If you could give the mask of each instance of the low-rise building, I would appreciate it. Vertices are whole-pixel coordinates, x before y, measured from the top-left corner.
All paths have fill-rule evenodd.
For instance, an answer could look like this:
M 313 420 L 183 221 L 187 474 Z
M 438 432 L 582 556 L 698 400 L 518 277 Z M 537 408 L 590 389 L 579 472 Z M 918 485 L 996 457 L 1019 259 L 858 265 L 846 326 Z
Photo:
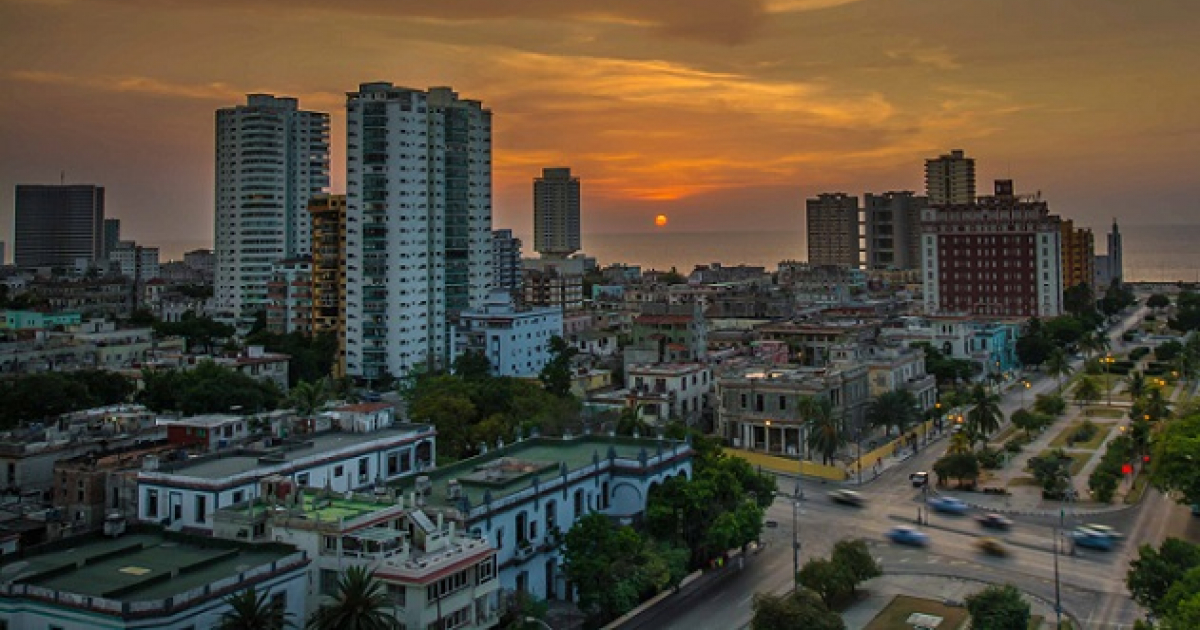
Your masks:
M 249 438 L 251 434 L 249 417 L 227 414 L 207 414 L 176 419 L 164 420 L 159 423 L 166 427 L 168 443 L 180 448 L 192 448 L 204 453 L 230 447 Z
M 488 300 L 478 308 L 461 311 L 455 338 L 458 351 L 470 351 L 484 354 L 490 363 L 492 375 L 517 377 L 537 375 L 551 359 L 550 340 L 563 335 L 563 310 L 558 307 L 517 308 L 510 293 L 496 289 L 489 296 Z
M 224 614 L 231 610 L 228 597 L 252 588 L 285 611 L 291 619 L 304 619 L 308 556 L 293 547 L 277 543 L 250 544 L 191 537 L 144 527 L 128 527 L 116 520 L 107 533 L 72 538 L 36 549 L 3 556 L 0 568 L 0 627 L 87 630 L 97 628 L 177 630 L 218 627 Z
M 708 402 L 708 396 L 713 387 L 711 369 L 704 363 L 674 363 L 670 364 L 642 364 L 628 366 L 626 375 L 630 405 L 642 419 L 654 423 L 664 423 L 674 418 L 690 425 L 698 423 Z
M 75 534 L 99 530 L 107 517 L 115 514 L 128 520 L 136 519 L 136 472 L 141 469 L 147 456 L 168 460 L 175 456 L 187 457 L 177 446 L 167 443 L 156 443 L 148 446 L 139 445 L 118 449 L 97 450 L 87 454 L 57 461 L 54 466 L 53 506 L 57 511 L 64 533 Z
M 77 312 L 47 312 L 20 310 L 6 310 L 0 324 L 0 329 L 13 331 L 32 330 L 46 330 L 77 325 L 81 323 L 81 315 Z
M 936 377 L 926 372 L 924 352 L 918 348 L 908 347 L 885 347 L 872 345 L 866 347 L 862 354 L 868 370 L 869 378 L 869 395 L 872 400 L 887 392 L 903 390 L 910 392 L 917 401 L 921 410 L 933 409 L 937 401 Z

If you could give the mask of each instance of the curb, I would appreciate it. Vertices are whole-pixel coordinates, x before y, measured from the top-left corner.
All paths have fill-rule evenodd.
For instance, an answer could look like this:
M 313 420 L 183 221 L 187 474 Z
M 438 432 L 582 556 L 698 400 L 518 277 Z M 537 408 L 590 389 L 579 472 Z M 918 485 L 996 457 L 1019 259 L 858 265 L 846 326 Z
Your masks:
M 924 570 L 903 571 L 886 570 L 882 573 L 886 575 L 902 576 L 904 575 L 933 577 L 992 585 L 1001 584 L 1011 584 L 1011 582 L 994 582 L 980 578 L 959 576 L 941 572 Z M 1017 585 L 1012 584 L 1025 595 L 1041 602 L 1052 610 L 1056 610 L 1054 603 L 1045 597 L 1032 593 Z M 1070 619 L 1075 628 L 1084 628 L 1077 615 L 1066 607 L 1062 605 L 1061 610 L 1063 615 Z

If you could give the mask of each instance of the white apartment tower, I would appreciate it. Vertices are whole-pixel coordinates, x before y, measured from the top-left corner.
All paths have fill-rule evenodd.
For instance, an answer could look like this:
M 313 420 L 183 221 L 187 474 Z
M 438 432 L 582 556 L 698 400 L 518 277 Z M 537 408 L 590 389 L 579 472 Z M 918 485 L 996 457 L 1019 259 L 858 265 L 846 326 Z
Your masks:
M 543 168 L 543 176 L 534 180 L 534 250 L 546 258 L 566 258 L 581 248 L 580 185 L 579 177 L 572 177 L 570 168 Z
M 299 110 L 297 99 L 263 94 L 249 94 L 245 104 L 216 111 L 215 250 L 215 295 L 219 308 L 240 323 L 249 323 L 256 312 L 268 308 L 267 288 L 275 261 L 310 254 L 310 218 L 307 208 L 310 196 L 327 191 L 329 184 L 329 114 Z
M 487 297 L 492 278 L 491 163 L 491 113 L 477 101 L 460 99 L 449 87 L 434 87 L 425 92 L 381 82 L 361 84 L 359 91 L 347 94 L 346 374 L 366 378 L 406 375 L 416 365 L 446 366 L 452 345 L 450 321 L 461 311 L 481 304 Z
M 975 162 L 973 158 L 967 158 L 962 150 L 954 150 L 935 159 L 926 159 L 925 179 L 928 202 L 930 206 L 949 205 L 961 205 L 974 203 L 976 194 L 975 175 Z

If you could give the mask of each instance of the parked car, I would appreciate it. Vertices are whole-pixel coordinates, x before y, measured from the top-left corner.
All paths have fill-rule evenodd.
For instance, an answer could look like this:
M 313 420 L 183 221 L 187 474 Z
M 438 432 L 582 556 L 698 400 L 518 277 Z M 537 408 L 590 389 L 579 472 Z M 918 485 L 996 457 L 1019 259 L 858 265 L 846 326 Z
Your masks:
M 1111 550 L 1114 545 L 1113 539 L 1106 534 L 1089 529 L 1081 527 L 1072 532 L 1071 536 L 1077 546 L 1105 551 Z
M 989 555 L 1000 557 L 1004 557 L 1008 555 L 1008 550 L 998 539 L 990 537 L 982 537 L 977 540 L 976 547 L 981 551 Z
M 970 507 L 965 503 L 957 498 L 945 496 L 947 497 L 937 497 L 930 499 L 928 503 L 935 511 L 953 514 L 963 514 L 967 512 Z
M 909 474 L 909 478 L 913 486 L 919 488 L 925 486 L 928 482 L 928 477 L 929 473 L 925 471 Z
M 977 519 L 980 525 L 985 528 L 999 530 L 1007 530 L 1011 528 L 1013 521 L 1005 516 L 995 513 L 990 513 L 981 516 Z
M 838 489 L 829 492 L 828 495 L 832 502 L 854 506 L 861 506 L 864 500 L 861 494 L 852 490 L 844 489 Z
M 929 536 L 922 532 L 913 528 L 905 526 L 897 526 L 887 532 L 886 537 L 895 543 L 905 545 L 924 547 L 929 544 Z

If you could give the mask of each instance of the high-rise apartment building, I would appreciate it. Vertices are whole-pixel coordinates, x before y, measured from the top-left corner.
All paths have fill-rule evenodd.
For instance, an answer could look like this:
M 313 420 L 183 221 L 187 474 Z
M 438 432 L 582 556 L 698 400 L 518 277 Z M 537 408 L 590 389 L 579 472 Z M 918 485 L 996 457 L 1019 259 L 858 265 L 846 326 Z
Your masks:
M 961 205 L 974 203 L 976 194 L 975 171 L 975 159 L 966 157 L 962 150 L 953 150 L 952 152 L 933 159 L 926 159 L 925 172 L 926 194 L 930 206 L 955 204 Z
M 922 231 L 924 299 L 926 314 L 968 314 L 1025 317 L 1059 315 L 1062 311 L 1063 277 L 1062 273 L 1061 218 L 1050 214 L 1046 202 L 1037 197 L 1019 197 L 1013 194 L 1012 180 L 997 180 L 994 196 L 982 197 L 970 204 L 930 205 L 924 212 Z
M 1063 219 L 1061 225 L 1063 287 L 1066 289 L 1082 284 L 1094 285 L 1095 280 L 1095 263 L 1094 238 L 1091 230 L 1087 228 L 1075 228 L 1073 220 Z M 1102 289 L 1093 286 L 1093 290 L 1100 291 Z
M 839 193 L 821 193 L 815 198 L 811 198 L 806 201 L 806 216 L 808 255 L 809 264 L 815 266 L 831 266 L 856 268 L 860 266 L 859 227 L 859 206 L 858 197 Z
M 338 343 L 338 358 L 334 373 L 339 376 L 345 375 L 346 305 L 346 235 L 347 209 L 346 196 L 321 194 L 313 197 L 309 205 L 311 218 L 312 268 L 312 329 L 314 334 L 329 333 L 336 336 Z
M 580 183 L 578 178 L 571 175 L 570 168 L 543 168 L 543 176 L 534 180 L 533 192 L 534 200 L 534 249 L 543 256 L 553 258 L 566 258 L 581 248 L 580 193 Z
M 1110 283 L 1114 281 L 1118 283 L 1124 283 L 1123 258 L 1123 252 L 1122 239 L 1116 219 L 1114 217 L 1112 226 L 1112 230 L 1107 237 L 1107 252 Z
M 520 290 L 522 283 L 522 241 L 518 238 L 514 237 L 511 229 L 493 230 L 492 239 L 493 265 L 493 288 L 502 289 L 514 294 Z
M 402 376 L 417 365 L 446 366 L 452 344 L 449 322 L 460 311 L 482 303 L 488 294 L 492 276 L 491 209 L 491 113 L 478 101 L 461 99 L 447 86 L 423 91 L 380 83 L 365 83 L 347 98 L 347 277 L 346 366 L 348 375 L 360 377 Z
M 268 307 L 267 285 L 272 276 L 272 265 L 277 261 L 310 254 L 310 218 L 306 206 L 313 195 L 326 191 L 329 185 L 329 114 L 300 110 L 297 99 L 263 94 L 250 94 L 245 105 L 219 109 L 216 113 L 215 297 L 219 308 L 240 323 L 249 324 L 255 313 Z
M 88 263 L 104 258 L 103 232 L 105 205 L 105 189 L 100 186 L 85 184 L 68 185 L 17 185 L 15 197 L 14 264 L 23 267 L 42 267 L 46 266 L 73 267 L 82 259 Z
M 104 258 L 111 258 L 112 253 L 116 250 L 120 243 L 120 231 L 121 223 L 120 219 L 110 218 L 105 218 L 103 226 L 104 254 Z
M 159 254 L 159 248 L 142 246 L 133 241 L 119 241 L 115 247 L 110 251 L 107 258 L 118 266 L 120 274 L 137 283 L 143 283 L 160 277 L 161 272 Z
M 892 192 L 880 195 L 864 194 L 864 216 L 866 243 L 866 267 L 873 270 L 886 269 L 919 269 L 921 265 L 920 246 L 921 214 L 927 204 L 927 199 L 909 191 Z

